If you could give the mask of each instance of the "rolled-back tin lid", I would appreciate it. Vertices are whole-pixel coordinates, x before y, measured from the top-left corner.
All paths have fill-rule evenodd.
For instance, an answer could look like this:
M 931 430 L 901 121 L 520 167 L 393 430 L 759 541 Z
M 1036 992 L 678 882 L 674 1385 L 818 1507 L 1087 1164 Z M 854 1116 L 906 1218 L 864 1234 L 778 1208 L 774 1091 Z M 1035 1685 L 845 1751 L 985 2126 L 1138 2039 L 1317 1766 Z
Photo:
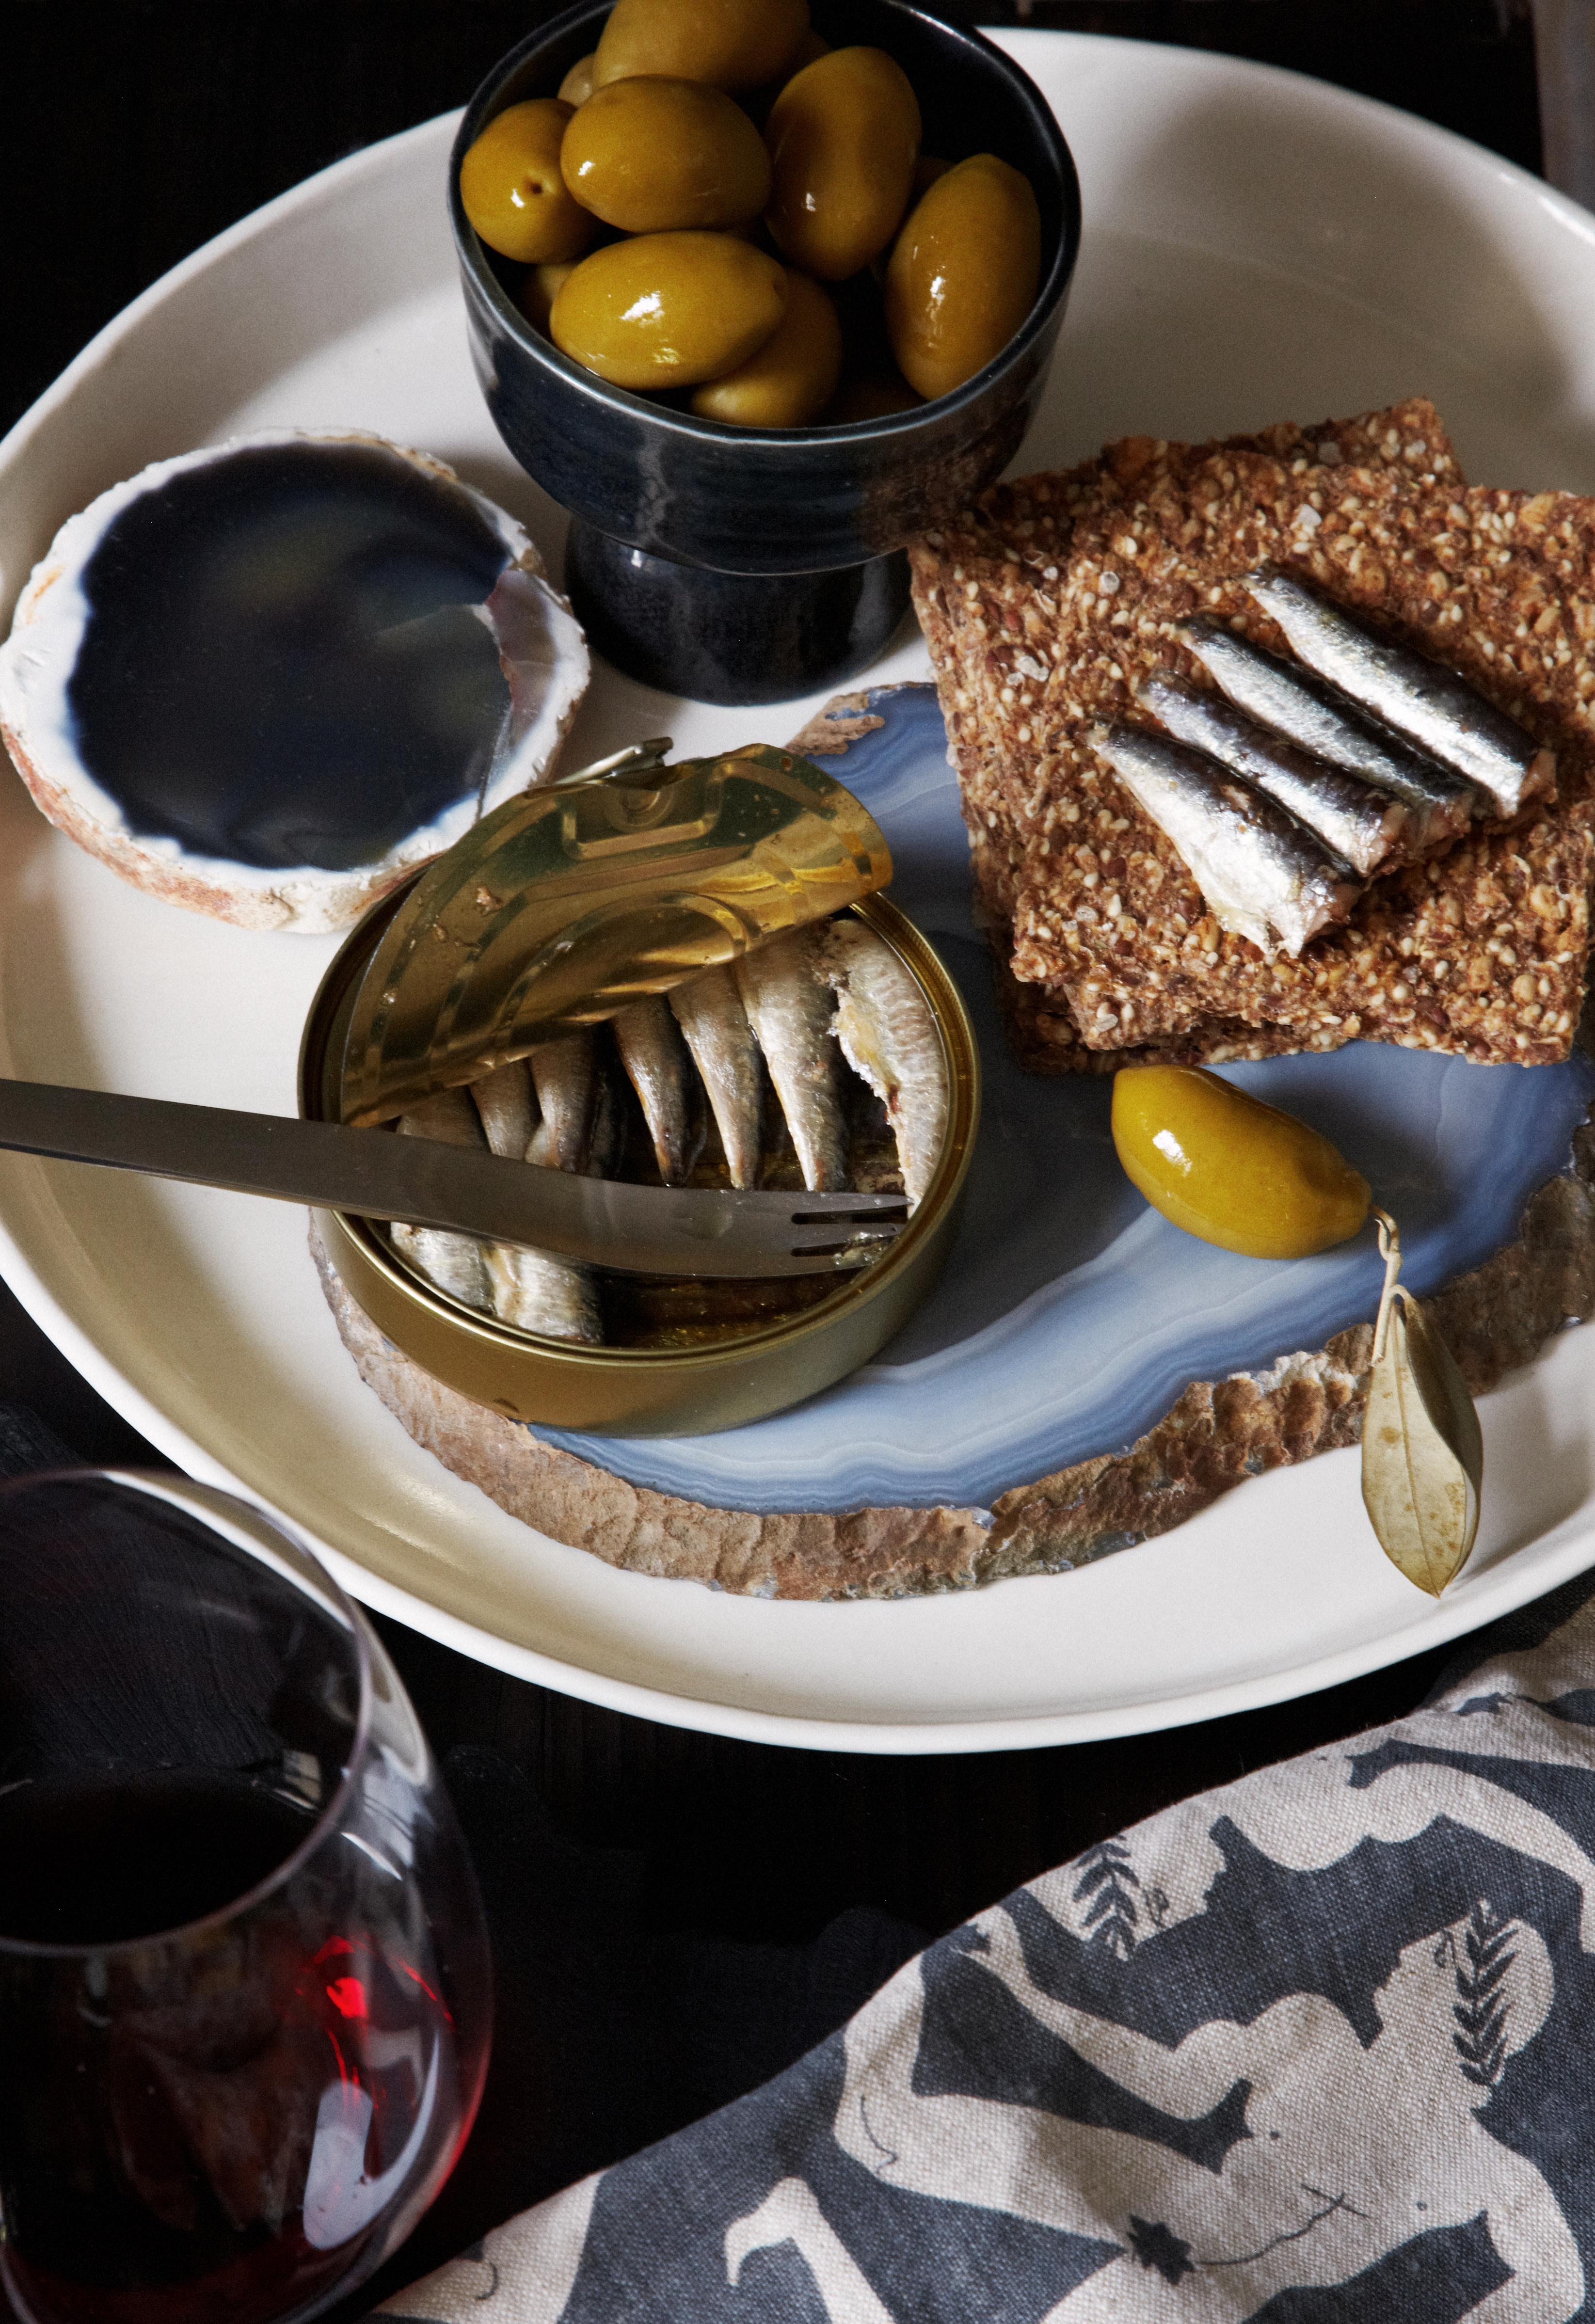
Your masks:
M 607 763 L 506 801 L 427 868 L 388 926 L 355 997 L 343 1055 L 343 1119 L 366 1126 L 399 1114 L 442 1087 L 464 1084 L 549 1041 L 735 958 L 786 930 L 833 914 L 890 881 L 891 856 L 875 820 L 850 792 L 807 759 L 764 744 L 668 765 L 668 741 L 641 745 Z

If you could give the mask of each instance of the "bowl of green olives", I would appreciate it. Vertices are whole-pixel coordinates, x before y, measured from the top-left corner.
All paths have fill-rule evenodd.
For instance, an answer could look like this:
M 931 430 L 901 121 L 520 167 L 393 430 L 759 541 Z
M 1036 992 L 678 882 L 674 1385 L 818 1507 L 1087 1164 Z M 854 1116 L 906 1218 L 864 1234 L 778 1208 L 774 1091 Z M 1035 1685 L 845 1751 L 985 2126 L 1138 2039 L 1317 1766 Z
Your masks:
M 629 675 L 693 699 L 753 705 L 798 696 L 853 677 L 880 651 L 907 611 L 906 541 L 967 504 L 1018 452 L 1046 378 L 1078 251 L 1081 208 L 1074 163 L 1048 105 L 1026 74 L 982 34 L 908 0 L 583 0 L 581 1 L 512 51 L 466 107 L 451 162 L 450 200 L 474 357 L 493 422 L 517 461 L 570 515 L 565 583 L 596 648 Z

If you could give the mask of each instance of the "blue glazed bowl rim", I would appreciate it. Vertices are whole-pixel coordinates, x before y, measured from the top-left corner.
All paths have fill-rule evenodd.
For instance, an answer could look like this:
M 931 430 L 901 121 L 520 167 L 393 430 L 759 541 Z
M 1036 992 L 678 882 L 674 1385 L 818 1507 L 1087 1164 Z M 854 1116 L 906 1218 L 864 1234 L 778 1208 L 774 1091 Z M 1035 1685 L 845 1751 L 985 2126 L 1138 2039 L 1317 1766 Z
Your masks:
M 745 429 L 668 408 L 600 378 L 567 356 L 533 327 L 508 297 L 465 213 L 458 185 L 464 154 L 493 117 L 501 89 L 530 60 L 599 12 L 594 0 L 576 0 L 574 5 L 523 39 L 491 69 L 466 105 L 449 156 L 448 206 L 456 255 L 477 293 L 487 300 L 521 351 L 534 364 L 565 380 L 595 404 L 627 419 L 641 418 L 668 435 L 705 445 L 737 445 L 753 457 L 789 455 L 795 447 L 841 451 L 852 445 L 888 443 L 976 406 L 1003 373 L 1020 363 L 1047 328 L 1069 289 L 1082 240 L 1082 208 L 1078 175 L 1072 153 L 1047 99 L 1028 73 L 982 32 L 913 0 L 880 0 L 894 14 L 934 26 L 991 61 L 1032 110 L 1057 169 L 1063 206 L 1062 226 L 1053 260 L 1023 324 L 989 364 L 953 392 L 907 410 L 861 421 L 787 429 Z

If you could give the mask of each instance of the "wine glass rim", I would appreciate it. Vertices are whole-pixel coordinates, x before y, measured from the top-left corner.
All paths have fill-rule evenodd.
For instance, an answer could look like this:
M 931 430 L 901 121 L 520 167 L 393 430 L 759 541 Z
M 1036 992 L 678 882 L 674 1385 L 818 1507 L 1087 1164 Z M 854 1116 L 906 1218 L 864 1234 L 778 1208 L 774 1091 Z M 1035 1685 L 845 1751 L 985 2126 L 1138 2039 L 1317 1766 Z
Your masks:
M 184 1940 L 253 1910 L 293 1877 L 336 1829 L 363 1771 L 369 1750 L 373 1716 L 373 1677 L 369 1634 L 356 1606 L 316 1554 L 285 1518 L 239 1494 L 210 1486 L 178 1471 L 86 1463 L 0 1479 L 0 1505 L 17 1492 L 43 1486 L 104 1484 L 128 1486 L 196 1514 L 226 1542 L 225 1512 L 232 1508 L 281 1537 L 307 1563 L 326 1597 L 328 1608 L 347 1629 L 354 1645 L 359 1683 L 359 1700 L 352 1742 L 337 1785 L 295 1847 L 255 1884 L 207 1914 L 136 1936 L 102 1941 L 56 1942 L 13 1938 L 0 1931 L 0 1956 L 82 1960 L 129 1953 Z M 262 1543 L 236 1540 L 230 1545 L 273 1571 L 272 1559 L 261 1556 Z M 296 1573 L 289 1586 L 303 1588 Z

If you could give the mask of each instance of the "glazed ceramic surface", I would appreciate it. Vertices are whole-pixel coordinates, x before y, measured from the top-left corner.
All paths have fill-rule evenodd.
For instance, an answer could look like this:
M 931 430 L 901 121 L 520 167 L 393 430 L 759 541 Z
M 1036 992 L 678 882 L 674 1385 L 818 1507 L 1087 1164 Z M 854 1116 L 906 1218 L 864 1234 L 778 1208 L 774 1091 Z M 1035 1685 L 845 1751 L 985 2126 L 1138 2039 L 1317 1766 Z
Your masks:
M 835 42 L 879 42 L 908 69 L 921 106 L 925 151 L 957 157 L 991 148 L 1022 167 L 1037 192 L 1042 221 L 1043 277 L 1029 316 L 998 357 L 956 392 L 918 410 L 848 427 L 749 432 L 611 386 L 565 355 L 520 314 L 513 294 L 522 271 L 488 252 L 467 223 L 458 192 L 458 162 L 484 125 L 510 104 L 556 92 L 568 67 L 594 47 L 609 0 L 586 0 L 524 40 L 486 78 L 465 113 L 449 164 L 451 213 L 477 373 L 494 423 L 517 461 L 573 517 L 567 576 L 572 599 L 597 649 L 633 678 L 709 702 L 750 706 L 846 681 L 880 654 L 908 607 L 908 572 L 899 547 L 910 535 L 968 503 L 1019 449 L 1043 391 L 1080 244 L 1080 200 L 1074 164 L 1042 93 L 988 40 L 901 0 L 816 0 L 815 24 Z
M 815 23 L 832 39 L 880 43 L 906 68 L 921 104 L 925 151 L 959 155 L 995 146 L 1030 177 L 1041 209 L 1042 282 L 1028 318 L 996 360 L 958 391 L 917 410 L 850 427 L 749 431 L 705 420 L 607 384 L 565 355 L 521 317 L 496 266 L 466 222 L 457 192 L 457 161 L 487 121 L 513 101 L 554 93 L 569 65 L 592 48 L 607 7 L 594 0 L 524 41 L 485 81 L 464 115 L 451 165 L 450 204 L 475 359 L 492 416 L 515 457 L 561 505 L 607 537 L 682 563 L 741 575 L 813 574 L 896 550 L 911 533 L 965 503 L 1018 449 L 1047 372 L 1080 241 L 1080 203 L 1072 161 L 1041 96 L 991 42 L 899 0 L 818 0 Z M 512 286 L 521 270 L 502 267 Z
M 565 584 L 593 647 L 616 669 L 651 686 L 706 701 L 751 706 L 786 701 L 811 681 L 840 687 L 870 667 L 890 641 L 908 609 L 910 587 L 907 556 L 899 550 L 862 563 L 813 574 L 758 576 L 693 568 L 615 540 L 596 528 L 573 520 L 567 540 Z
M 17 1295 L 100 1389 L 192 1474 L 254 1494 L 306 1530 L 358 1595 L 502 1667 L 644 1715 L 767 1738 L 877 1750 L 998 1748 L 1174 1724 L 1324 1685 L 1459 1634 L 1595 1562 L 1595 1331 L 1574 1331 L 1482 1404 L 1488 1475 L 1480 1544 L 1465 1575 L 1436 1607 L 1383 1560 L 1362 1516 L 1353 1453 L 1257 1480 L 1181 1530 L 1082 1570 L 921 1602 L 819 1606 L 768 1604 L 622 1573 L 520 1527 L 423 1454 L 355 1378 L 323 1303 L 293 1210 L 9 1157 L 0 1163 L 0 1264 Z M 1595 233 L 1587 216 L 1493 158 L 1383 109 L 1292 77 L 1169 49 L 1023 32 L 1002 37 L 1055 104 L 1082 169 L 1089 230 L 1055 370 L 1024 462 L 1064 466 L 1126 431 L 1192 438 L 1434 394 L 1475 480 L 1595 491 Z M 558 555 L 560 521 L 503 451 L 473 379 L 443 192 L 453 122 L 438 122 L 341 164 L 201 252 L 105 334 L 0 448 L 0 614 L 63 517 L 149 460 L 256 427 L 364 425 L 448 457 Z M 1179 1297 L 1204 1313 L 1158 1344 L 1139 1281 L 1173 1287 L 1153 1223 L 1101 1175 L 1101 1093 L 1012 1077 L 988 1024 L 989 1120 L 1010 1123 L 980 1160 L 1008 1209 L 951 1341 L 931 1310 L 892 1359 L 948 1380 L 940 1410 L 991 1413 L 989 1351 L 1096 1300 L 1100 1319 L 1037 1465 L 1086 1442 L 1091 1405 L 1115 1438 L 1205 1364 L 1267 1359 L 1365 1305 L 1364 1256 L 1296 1273 L 1286 1314 L 1246 1264 L 1182 1249 Z M 49 831 L 17 785 L 0 786 L 0 1067 L 27 1075 L 291 1112 L 297 1037 L 332 941 L 248 934 L 154 904 Z M 1490 1240 L 1579 1102 L 1578 1074 L 1490 1074 L 1391 1050 L 1274 1067 L 1262 1084 L 1322 1116 L 1395 1185 L 1428 1270 Z M 923 701 L 909 697 L 883 734 L 834 763 L 898 819 L 904 892 L 983 1008 L 965 926 L 948 777 Z M 668 701 L 601 669 L 571 743 L 587 760 L 657 732 L 693 752 L 796 733 L 813 701 L 749 715 Z M 840 1395 L 798 1482 L 807 1501 L 831 1496 L 839 1466 L 884 1480 L 905 1464 L 884 1367 Z M 1078 1218 L 1021 1217 L 1049 1124 L 1082 1192 Z M 916 1478 L 925 1497 L 993 1477 L 973 1423 Z M 916 638 L 871 672 L 880 685 L 927 676 Z M 1027 1398 L 1056 1392 L 1013 1367 Z

